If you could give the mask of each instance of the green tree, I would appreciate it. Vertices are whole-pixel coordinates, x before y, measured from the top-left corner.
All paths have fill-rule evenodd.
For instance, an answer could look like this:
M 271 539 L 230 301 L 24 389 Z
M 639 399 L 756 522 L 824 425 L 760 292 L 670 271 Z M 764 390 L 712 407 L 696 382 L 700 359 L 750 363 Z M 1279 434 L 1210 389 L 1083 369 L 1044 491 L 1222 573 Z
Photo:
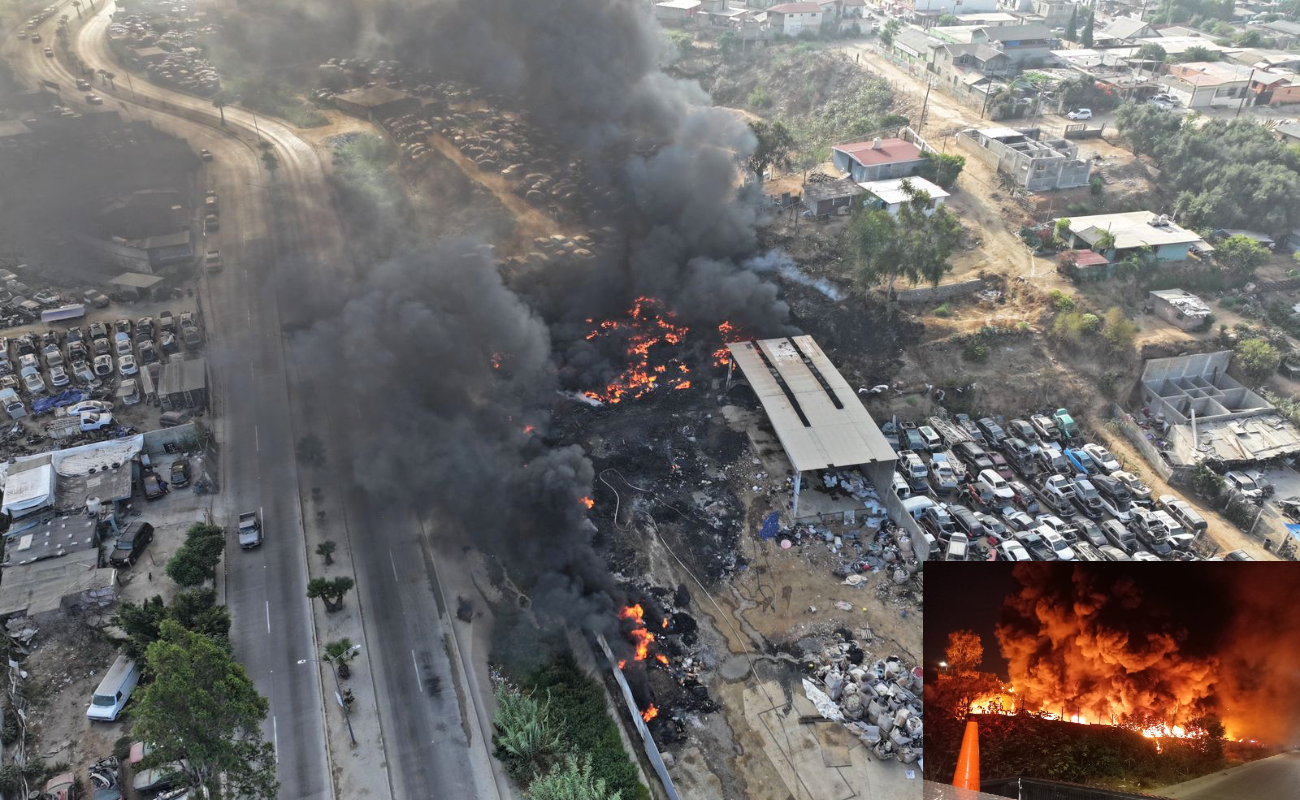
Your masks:
M 1256 48 L 1263 45 L 1263 38 L 1261 33 L 1257 30 L 1245 30 L 1236 35 L 1234 42 L 1235 46 L 1242 48 Z
M 562 764 L 558 764 L 531 784 L 525 794 L 526 800 L 621 800 L 621 793 L 608 791 L 605 780 L 593 777 L 590 756 L 584 754 L 580 757 L 570 754 Z
M 1256 269 L 1263 265 L 1268 257 L 1268 251 L 1255 240 L 1243 235 L 1237 234 L 1228 237 L 1215 245 L 1214 260 L 1234 281 L 1245 281 L 1252 277 Z
M 149 645 L 159 638 L 159 631 L 164 620 L 171 619 L 186 629 L 207 636 L 228 649 L 231 622 L 228 609 L 218 603 L 215 590 L 208 588 L 179 592 L 168 607 L 161 597 L 156 595 L 140 604 L 125 601 L 120 603 L 112 619 L 112 624 L 121 629 L 127 636 L 125 648 L 129 656 L 137 660 L 145 658 Z
M 332 540 L 327 540 L 318 544 L 315 550 L 316 554 L 320 555 L 324 560 L 326 566 L 333 564 L 333 555 L 336 549 L 336 543 Z
M 1128 103 L 1120 106 L 1116 114 L 1116 125 L 1119 132 L 1134 153 L 1140 155 L 1155 155 L 1170 146 L 1178 137 L 1183 117 L 1180 115 L 1167 113 L 1150 104 Z
M 1236 347 L 1235 365 L 1248 383 L 1254 385 L 1260 384 L 1278 368 L 1282 357 L 1277 348 L 1260 338 L 1249 338 L 1239 341 Z
M 955 217 L 942 206 L 932 209 L 928 194 L 904 181 L 901 186 L 909 199 L 900 206 L 896 216 L 883 209 L 862 209 L 855 214 L 849 226 L 849 241 L 856 265 L 858 279 L 864 286 L 886 283 L 891 296 L 897 278 L 901 276 L 913 283 L 927 282 L 935 286 L 951 268 L 948 259 L 960 240 L 961 227 Z
M 1140 46 L 1137 53 L 1139 59 L 1144 61 L 1163 62 L 1167 55 L 1166 50 L 1160 45 L 1153 41 L 1147 41 Z
M 327 613 L 343 609 L 343 596 L 355 586 L 354 580 L 349 577 L 337 577 L 332 579 L 320 578 L 314 578 L 309 581 L 307 588 L 307 598 L 312 599 L 320 598 L 324 601 Z
M 1221 496 L 1226 488 L 1226 483 L 1224 479 L 1208 467 L 1204 462 L 1196 464 L 1189 476 L 1191 486 L 1195 494 L 1210 500 L 1214 500 Z
M 215 579 L 217 566 L 224 550 L 224 531 L 220 526 L 204 523 L 194 523 L 187 532 L 186 540 L 167 563 L 165 569 L 166 574 L 179 584 L 186 587 L 197 586 L 207 581 Z
M 564 750 L 550 718 L 550 701 L 539 702 L 532 692 L 526 693 L 504 683 L 497 686 L 495 693 L 498 706 L 493 719 L 495 753 L 513 779 L 526 787 L 538 776 L 546 772 Z
M 359 650 L 347 636 L 327 643 L 324 648 L 324 658 L 336 664 L 339 677 L 345 679 L 351 676 L 349 664 L 357 655 Z
M 1077 22 L 1078 10 L 1078 4 L 1072 6 L 1071 14 L 1066 29 L 1065 38 L 1069 41 L 1073 42 L 1077 40 L 1078 34 Z
M 892 47 L 893 40 L 901 28 L 901 23 L 896 19 L 891 18 L 885 25 L 881 31 L 880 35 L 880 40 L 884 43 L 886 47 Z
M 960 18 L 953 14 L 949 13 L 944 13 L 939 16 L 936 21 L 936 26 L 955 26 L 960 24 Z
M 1175 61 L 1182 63 L 1195 63 L 1219 61 L 1221 57 L 1218 51 L 1214 51 L 1202 46 L 1197 45 L 1189 48 L 1175 57 Z
M 956 182 L 966 163 L 965 157 L 960 155 L 952 154 L 932 153 L 927 151 L 922 153 L 923 161 L 917 171 L 918 175 L 927 179 L 945 189 L 951 188 Z
M 1113 232 L 1108 229 L 1099 231 L 1093 244 L 1092 250 L 1100 254 L 1108 254 L 1115 246 L 1117 241 Z
M 261 157 L 265 167 L 270 174 L 272 181 L 274 181 L 280 165 L 280 161 L 273 151 L 267 150 L 262 153 Z
M 1081 44 L 1086 48 L 1091 48 L 1094 43 L 1094 13 L 1089 11 L 1080 39 Z
M 259 695 L 241 665 L 220 644 L 199 633 L 186 630 L 174 620 L 165 620 L 160 627 L 160 638 L 149 646 L 146 659 L 153 681 L 137 691 L 132 736 L 152 745 L 140 768 L 149 769 L 167 765 L 178 769 L 183 785 L 194 789 L 205 788 L 219 798 L 223 784 L 230 796 L 260 800 L 274 800 L 279 788 L 275 776 L 275 756 L 272 746 L 262 738 L 260 727 L 267 714 L 268 702 Z
M 224 109 L 229 103 L 229 95 L 224 91 L 220 91 L 212 98 L 211 103 L 220 113 L 220 121 L 221 125 L 225 126 Z
M 794 137 L 786 126 L 779 121 L 770 124 L 765 122 L 758 121 L 749 123 L 756 140 L 756 147 L 747 160 L 747 166 L 755 175 L 760 185 L 769 166 L 788 168 L 795 146 Z

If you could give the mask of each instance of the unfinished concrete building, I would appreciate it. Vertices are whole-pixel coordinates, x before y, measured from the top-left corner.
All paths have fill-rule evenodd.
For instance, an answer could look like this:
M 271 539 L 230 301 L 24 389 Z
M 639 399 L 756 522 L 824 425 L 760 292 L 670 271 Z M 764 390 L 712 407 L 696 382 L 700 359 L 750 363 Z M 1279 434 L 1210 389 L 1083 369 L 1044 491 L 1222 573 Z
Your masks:
M 1023 129 L 997 127 L 982 129 L 968 129 L 957 134 L 956 139 L 967 152 L 987 165 L 1008 176 L 1018 185 L 1030 191 L 1046 191 L 1087 186 L 1091 176 L 1091 163 L 1079 157 L 1077 145 L 1065 139 L 1040 139 L 1041 131 L 1035 128 Z
M 1233 351 L 1219 352 L 1148 360 L 1144 368 L 1142 378 L 1142 397 L 1146 412 L 1163 432 L 1162 455 L 1174 467 L 1191 466 L 1207 460 L 1231 467 L 1258 463 L 1300 453 L 1300 432 L 1271 404 L 1227 375 Z

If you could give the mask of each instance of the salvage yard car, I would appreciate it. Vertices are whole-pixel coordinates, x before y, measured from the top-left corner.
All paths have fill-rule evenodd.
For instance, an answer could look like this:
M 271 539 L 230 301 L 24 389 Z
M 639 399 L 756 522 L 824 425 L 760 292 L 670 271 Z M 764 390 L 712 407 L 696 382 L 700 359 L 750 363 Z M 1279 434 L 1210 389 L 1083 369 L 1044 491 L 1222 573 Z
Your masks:
M 133 566 L 153 538 L 154 528 L 149 522 L 136 522 L 126 527 L 124 531 L 118 536 L 110 556 L 110 564 L 119 567 L 126 567 Z

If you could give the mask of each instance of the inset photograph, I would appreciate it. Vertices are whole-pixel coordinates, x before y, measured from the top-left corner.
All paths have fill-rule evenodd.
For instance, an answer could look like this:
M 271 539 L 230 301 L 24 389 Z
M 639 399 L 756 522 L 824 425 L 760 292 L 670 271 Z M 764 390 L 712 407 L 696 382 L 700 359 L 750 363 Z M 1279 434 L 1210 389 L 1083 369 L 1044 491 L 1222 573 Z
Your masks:
M 1184 563 L 1161 566 L 1114 563 L 993 563 L 977 566 L 942 563 L 931 565 L 925 605 L 924 773 L 928 797 L 1101 798 L 1156 797 L 1184 800 L 1300 799 L 1300 567 L 1293 563 Z

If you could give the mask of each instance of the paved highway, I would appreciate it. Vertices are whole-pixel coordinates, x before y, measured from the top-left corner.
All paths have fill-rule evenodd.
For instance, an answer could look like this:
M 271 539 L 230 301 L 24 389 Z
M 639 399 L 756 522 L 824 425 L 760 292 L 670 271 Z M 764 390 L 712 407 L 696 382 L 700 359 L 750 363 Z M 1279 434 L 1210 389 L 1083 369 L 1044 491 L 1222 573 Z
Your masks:
M 1210 775 L 1160 790 L 1160 796 L 1181 800 L 1300 800 L 1300 752 L 1292 751 L 1287 753 Z
M 220 410 L 227 512 L 260 506 L 268 539 L 259 551 L 229 551 L 227 585 L 237 654 L 272 705 L 267 736 L 276 742 L 283 798 L 332 797 L 326 763 L 320 686 L 312 671 L 295 662 L 316 652 L 305 594 L 306 566 L 294 441 L 307 430 L 326 440 L 335 469 L 330 480 L 314 481 L 345 505 L 336 538 L 351 537 L 359 600 L 365 611 L 367 652 L 374 669 L 390 781 L 396 798 L 495 797 L 497 790 L 473 694 L 464 688 L 465 671 L 456 658 L 451 620 L 439 601 L 433 551 L 421 523 L 410 510 L 379 505 L 351 479 L 352 454 L 365 446 L 366 413 L 337 380 L 321 386 L 308 367 L 311 358 L 283 333 L 282 318 L 302 322 L 296 298 L 322 286 L 343 297 L 356 276 L 345 258 L 338 214 L 332 205 L 321 157 L 287 125 L 258 116 L 256 125 L 283 164 L 273 182 L 263 169 L 252 141 L 253 117 L 242 109 L 227 107 L 225 132 L 210 102 L 127 77 L 108 50 L 105 34 L 110 18 L 102 7 L 73 32 L 72 49 L 91 68 L 117 72 L 116 89 L 93 81 L 106 106 L 154 123 L 214 153 L 197 189 L 216 188 L 222 199 L 222 231 L 214 237 L 227 265 L 223 273 L 202 279 L 211 340 L 207 352 L 223 405 Z M 20 75 L 59 82 L 70 105 L 83 106 L 67 58 L 45 59 L 39 47 L 11 40 L 6 46 Z M 54 39 L 55 19 L 42 26 L 47 42 Z
M 305 592 L 306 567 L 294 471 L 264 466 L 294 464 L 279 314 L 269 283 L 275 261 L 267 219 L 265 175 L 261 174 L 256 148 L 209 126 L 180 121 L 137 105 L 106 99 L 106 106 L 186 138 L 195 148 L 208 148 L 216 159 L 199 172 L 196 194 L 213 187 L 221 197 L 223 230 L 206 243 L 222 249 L 224 272 L 203 278 L 200 288 L 205 300 L 206 353 L 217 388 L 224 492 L 219 499 L 229 516 L 241 508 L 261 508 L 268 537 L 262 548 L 244 553 L 234 546 L 227 553 L 226 587 L 236 654 L 271 707 L 264 734 L 276 745 L 281 797 L 320 800 L 333 797 L 326 760 L 320 684 L 314 671 L 296 665 L 296 660 L 316 653 Z M 75 91 L 75 78 L 64 59 L 46 59 L 40 47 L 16 40 L 5 48 L 18 73 L 59 83 L 65 104 L 84 106 L 84 93 Z M 46 42 L 53 43 L 57 15 L 40 28 Z M 94 90 L 105 93 L 97 80 Z M 103 13 L 94 22 L 108 20 Z

